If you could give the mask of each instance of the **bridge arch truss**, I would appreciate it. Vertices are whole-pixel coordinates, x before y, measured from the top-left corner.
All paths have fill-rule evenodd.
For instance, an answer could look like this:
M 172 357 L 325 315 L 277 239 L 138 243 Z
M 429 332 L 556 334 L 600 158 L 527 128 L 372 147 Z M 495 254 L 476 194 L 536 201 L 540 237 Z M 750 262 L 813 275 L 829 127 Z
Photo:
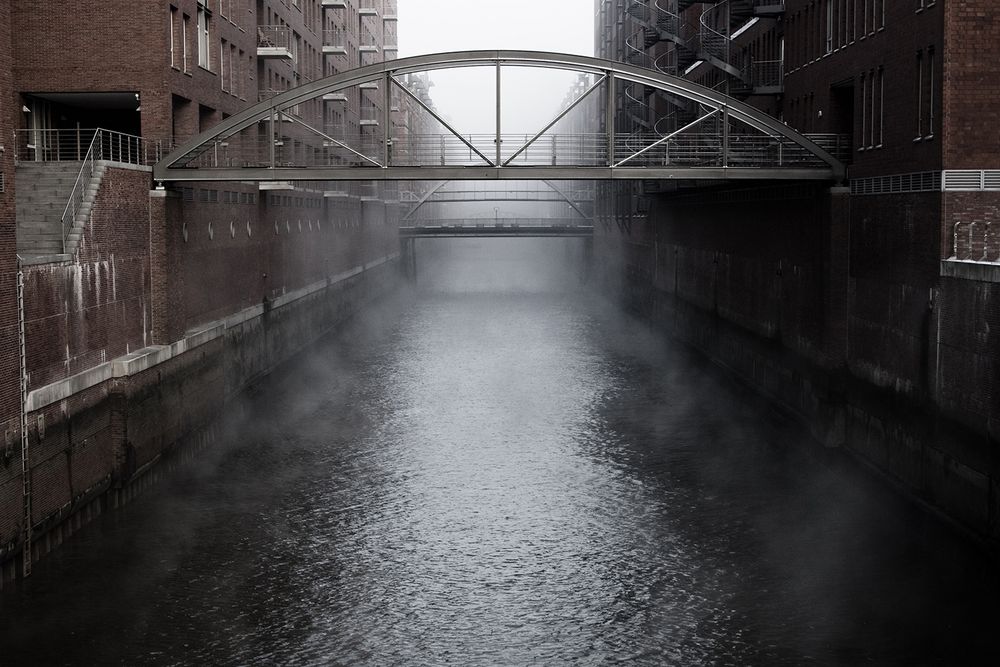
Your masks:
M 368 65 L 304 84 L 252 106 L 182 144 L 154 167 L 154 179 L 159 182 L 242 181 L 462 180 L 680 179 L 689 180 L 844 180 L 845 166 L 822 146 L 771 117 L 735 99 L 677 77 L 623 63 L 584 56 L 544 52 L 490 50 L 422 55 Z M 468 67 L 490 67 L 496 74 L 496 132 L 486 136 L 463 135 L 406 85 L 405 75 Z M 503 71 L 513 66 L 562 70 L 580 74 L 588 82 L 536 135 L 505 135 L 501 123 L 503 104 L 524 103 L 504 96 Z M 328 99 L 363 85 L 381 97 L 381 118 L 368 119 L 370 127 L 378 128 L 363 145 L 351 145 L 349 138 L 322 127 L 312 127 L 297 116 L 297 105 L 313 100 Z M 627 87 L 645 86 L 689 102 L 694 113 L 690 121 L 667 132 L 654 134 L 637 142 L 635 135 L 616 131 Z M 394 137 L 391 114 L 394 89 L 410 99 L 445 130 L 431 137 Z M 565 117 L 584 104 L 589 104 L 591 122 L 587 132 L 566 135 L 552 131 Z M 289 153 L 281 139 L 291 126 L 313 138 L 322 149 Z

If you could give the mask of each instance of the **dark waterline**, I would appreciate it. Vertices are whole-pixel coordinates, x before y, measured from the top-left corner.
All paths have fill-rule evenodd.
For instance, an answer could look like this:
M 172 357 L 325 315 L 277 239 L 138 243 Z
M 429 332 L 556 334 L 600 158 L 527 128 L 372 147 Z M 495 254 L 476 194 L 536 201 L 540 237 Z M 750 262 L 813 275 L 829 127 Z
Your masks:
M 257 664 L 752 664 L 945 664 L 984 662 L 996 654 L 997 574 L 985 556 L 854 468 L 838 464 L 699 360 L 639 323 L 576 290 L 577 274 L 560 266 L 577 252 L 570 242 L 464 241 L 420 249 L 421 288 L 367 314 L 255 389 L 242 423 L 220 444 L 128 507 L 92 525 L 37 566 L 32 580 L 0 597 L 0 664 Z

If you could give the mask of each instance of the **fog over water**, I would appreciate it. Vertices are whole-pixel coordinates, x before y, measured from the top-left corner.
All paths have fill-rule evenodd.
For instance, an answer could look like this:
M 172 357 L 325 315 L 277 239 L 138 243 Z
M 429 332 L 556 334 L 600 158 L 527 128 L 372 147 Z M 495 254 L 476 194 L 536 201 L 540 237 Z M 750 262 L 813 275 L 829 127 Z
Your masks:
M 224 440 L 123 510 L 104 517 L 36 566 L 33 577 L 16 591 L 0 593 L 0 664 L 314 665 L 733 664 L 945 664 L 984 661 L 995 652 L 997 582 L 985 558 L 857 469 L 840 464 L 705 362 L 581 288 L 578 240 L 417 241 L 419 284 L 362 315 L 253 390 L 243 417 Z

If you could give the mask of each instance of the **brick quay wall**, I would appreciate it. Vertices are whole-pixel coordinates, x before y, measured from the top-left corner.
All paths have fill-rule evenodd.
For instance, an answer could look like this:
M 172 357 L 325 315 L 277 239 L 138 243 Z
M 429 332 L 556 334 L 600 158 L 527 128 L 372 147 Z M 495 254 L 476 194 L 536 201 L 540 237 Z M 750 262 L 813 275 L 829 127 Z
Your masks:
M 1000 405 L 997 390 L 1000 367 L 1000 281 L 996 267 L 941 259 L 940 219 L 950 193 L 924 192 L 875 197 L 851 196 L 846 189 L 803 186 L 716 191 L 709 195 L 659 195 L 646 218 L 624 228 L 604 227 L 595 243 L 597 268 L 606 287 L 670 335 L 695 348 L 807 427 L 816 441 L 842 451 L 902 491 L 995 549 L 1000 543 Z
M 243 184 L 215 184 L 202 189 L 152 190 L 147 168 L 108 167 L 75 261 L 25 266 L 29 437 L 35 560 L 43 556 L 88 520 L 125 502 L 162 474 L 166 464 L 210 444 L 221 433 L 220 420 L 244 389 L 396 286 L 398 242 L 383 202 L 327 200 L 321 194 L 302 190 L 268 193 Z M 4 395 L 3 414 L 6 439 L 0 452 L 0 586 L 19 575 L 24 532 L 18 394 Z M 17 377 L 17 346 L 5 344 L 3 361 Z M 16 342 L 16 327 L 4 335 Z

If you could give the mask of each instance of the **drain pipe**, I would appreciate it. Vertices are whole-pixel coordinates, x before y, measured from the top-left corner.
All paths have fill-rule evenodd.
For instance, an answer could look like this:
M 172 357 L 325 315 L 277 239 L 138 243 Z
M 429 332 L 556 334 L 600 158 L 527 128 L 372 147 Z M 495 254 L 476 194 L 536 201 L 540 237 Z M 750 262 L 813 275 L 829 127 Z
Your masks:
M 983 254 L 980 261 L 984 262 L 988 261 L 989 253 L 989 248 L 990 236 L 992 221 L 985 222 L 984 241 L 984 245 Z
M 32 522 L 32 503 L 30 469 L 30 458 L 27 410 L 27 397 L 28 381 L 26 357 L 24 286 L 24 275 L 21 255 L 16 255 L 17 269 L 16 280 L 18 324 L 18 341 L 20 372 L 20 415 L 23 516 L 24 523 L 23 537 L 22 574 L 25 579 L 31 574 L 33 529 Z

